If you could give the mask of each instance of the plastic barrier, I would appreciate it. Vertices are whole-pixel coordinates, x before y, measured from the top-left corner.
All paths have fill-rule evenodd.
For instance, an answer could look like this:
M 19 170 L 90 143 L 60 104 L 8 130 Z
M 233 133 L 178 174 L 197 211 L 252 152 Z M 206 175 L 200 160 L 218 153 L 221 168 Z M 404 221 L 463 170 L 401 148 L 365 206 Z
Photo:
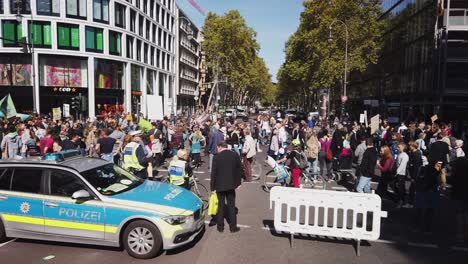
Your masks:
M 291 237 L 291 247 L 293 247 L 294 234 L 302 234 L 353 239 L 357 241 L 357 255 L 360 256 L 360 240 L 366 240 L 370 241 L 379 239 L 380 234 L 381 218 L 387 218 L 387 212 L 381 210 L 381 198 L 375 194 L 364 194 L 349 192 L 342 192 L 322 190 L 291 188 L 278 186 L 271 189 L 270 196 L 270 209 L 273 209 L 273 201 L 274 203 L 274 226 L 276 231 L 290 233 Z

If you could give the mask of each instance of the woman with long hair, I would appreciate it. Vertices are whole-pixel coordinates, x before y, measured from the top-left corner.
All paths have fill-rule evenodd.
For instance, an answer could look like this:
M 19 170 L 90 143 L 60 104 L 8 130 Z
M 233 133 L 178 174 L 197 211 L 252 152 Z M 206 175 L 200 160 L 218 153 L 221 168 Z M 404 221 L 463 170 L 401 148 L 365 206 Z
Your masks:
M 194 161 L 194 165 L 197 167 L 200 166 L 201 162 L 201 154 L 200 156 L 201 150 L 201 143 L 205 141 L 205 137 L 202 134 L 198 125 L 194 126 L 194 132 L 189 136 L 189 140 L 191 144 L 191 154 Z
M 380 151 L 381 157 L 380 161 L 377 161 L 377 168 L 381 171 L 381 175 L 377 191 L 377 193 L 381 196 L 388 194 L 387 187 L 388 189 L 388 185 L 392 180 L 393 175 L 392 174 L 393 160 L 394 160 L 389 147 L 385 145 L 380 148 Z

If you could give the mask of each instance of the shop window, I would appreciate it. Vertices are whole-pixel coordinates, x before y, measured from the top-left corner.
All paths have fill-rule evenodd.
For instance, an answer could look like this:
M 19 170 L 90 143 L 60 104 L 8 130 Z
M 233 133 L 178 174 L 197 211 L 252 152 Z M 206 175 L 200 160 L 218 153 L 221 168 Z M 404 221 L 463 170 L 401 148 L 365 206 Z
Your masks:
M 115 15 L 115 26 L 122 28 L 125 28 L 125 16 L 126 10 L 125 6 L 117 3 L 116 2 L 114 7 Z
M 146 88 L 147 88 L 146 90 L 148 95 L 153 95 L 154 93 L 153 83 L 154 81 L 154 71 L 148 70 L 147 69 L 147 73 Z
M 79 26 L 77 25 L 69 24 L 57 23 L 57 30 L 58 48 L 61 49 L 79 50 L 79 45 L 80 41 L 79 34 Z
M 142 46 L 141 45 L 142 41 L 137 39 L 136 49 L 137 53 L 136 56 L 137 54 L 137 60 L 140 61 L 141 61 L 141 52 L 142 54 L 141 50 Z
M 33 25 L 30 21 L 29 26 L 29 41 L 34 43 L 35 47 L 46 48 L 51 48 L 52 41 L 51 30 L 51 26 L 50 22 L 34 21 Z
M 20 56 L 17 54 L 5 54 L 0 57 L 0 86 L 30 86 L 32 82 L 31 79 L 31 56 Z
M 135 65 L 131 65 L 131 90 L 134 91 L 141 91 L 141 68 Z
M 3 20 L 2 22 L 3 42 L 3 46 L 6 47 L 19 47 L 22 40 L 22 25 L 15 20 Z
M 102 53 L 103 51 L 103 29 L 98 28 L 90 27 L 87 26 L 85 31 L 86 39 L 86 51 Z
M 87 1 L 85 0 L 66 0 L 66 16 L 70 18 L 85 19 L 86 19 L 87 15 Z
M 109 52 L 110 54 L 120 56 L 121 54 L 121 34 L 117 32 L 111 31 L 109 31 Z
M 19 8 L 20 14 L 29 14 L 31 13 L 30 6 L 30 0 L 23 0 L 20 2 L 19 2 L 16 0 L 10 0 L 10 8 L 11 14 L 16 14 L 18 13 L 17 9 L 19 3 Z
M 95 59 L 95 87 L 101 89 L 123 89 L 122 81 L 123 79 L 123 63 L 119 62 L 107 60 Z
M 98 22 L 107 23 L 109 22 L 109 0 L 93 0 L 93 17 L 94 21 Z
M 37 3 L 37 11 L 38 15 L 44 15 L 55 16 L 59 16 L 60 14 L 60 0 L 37 0 L 36 5 Z
M 88 86 L 87 73 L 87 60 L 76 59 L 69 57 L 64 57 L 56 56 L 58 57 L 48 56 L 41 56 L 39 60 L 40 64 L 39 67 L 40 75 L 40 85 L 48 87 L 78 87 L 85 88 Z
M 136 26 L 136 12 L 134 10 L 130 10 L 130 30 L 135 33 L 136 33 L 135 24 Z
M 127 53 L 126 51 L 127 58 L 128 58 L 132 59 L 133 57 L 133 41 L 134 41 L 133 37 L 127 36 Z

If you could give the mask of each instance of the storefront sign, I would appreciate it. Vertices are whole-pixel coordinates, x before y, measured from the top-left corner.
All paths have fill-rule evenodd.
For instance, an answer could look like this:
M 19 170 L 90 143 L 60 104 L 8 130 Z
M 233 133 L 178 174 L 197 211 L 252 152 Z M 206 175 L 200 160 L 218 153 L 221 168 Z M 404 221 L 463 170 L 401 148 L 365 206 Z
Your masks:
M 64 87 L 54 87 L 53 90 L 55 92 L 63 92 L 70 93 L 74 93 L 78 90 L 76 88 Z

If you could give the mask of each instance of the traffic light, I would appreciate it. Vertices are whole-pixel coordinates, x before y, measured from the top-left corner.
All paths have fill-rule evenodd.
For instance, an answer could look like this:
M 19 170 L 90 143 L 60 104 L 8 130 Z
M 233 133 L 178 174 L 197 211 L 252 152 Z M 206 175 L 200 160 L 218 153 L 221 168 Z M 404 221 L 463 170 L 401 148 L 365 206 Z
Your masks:
M 81 100 L 80 96 L 75 96 L 73 97 L 72 98 L 71 107 L 72 109 L 77 111 L 80 110 L 81 106 Z
M 28 42 L 26 37 L 22 37 L 21 44 L 20 42 L 22 49 L 21 47 L 21 52 L 25 53 L 29 53 L 29 47 Z

